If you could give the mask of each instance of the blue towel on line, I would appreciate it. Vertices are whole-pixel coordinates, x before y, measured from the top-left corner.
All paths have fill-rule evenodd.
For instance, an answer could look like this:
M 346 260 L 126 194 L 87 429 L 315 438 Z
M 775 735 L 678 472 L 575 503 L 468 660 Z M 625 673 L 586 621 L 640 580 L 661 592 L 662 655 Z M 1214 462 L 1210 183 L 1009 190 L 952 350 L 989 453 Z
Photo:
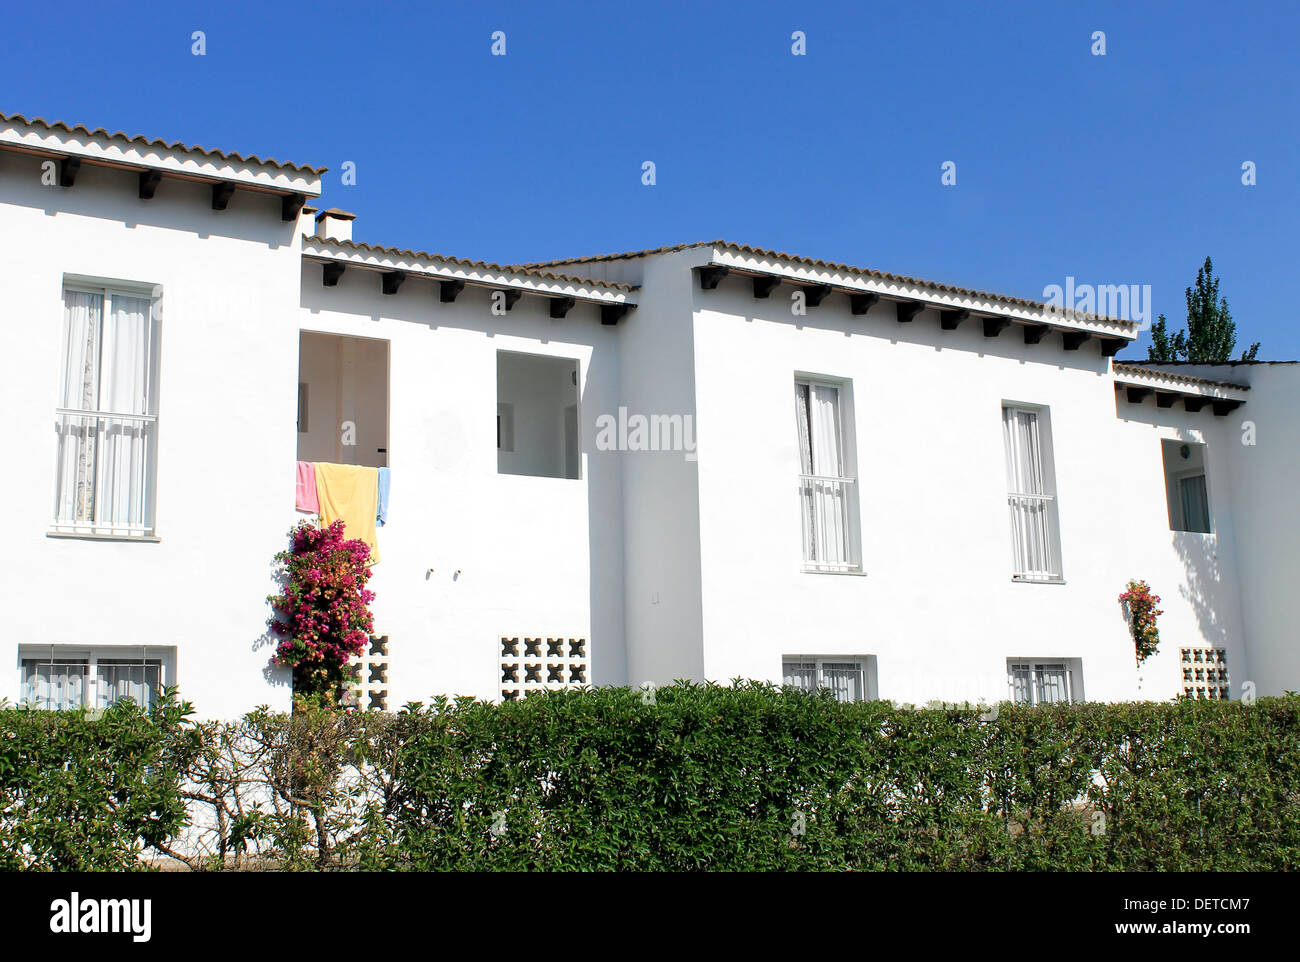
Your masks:
M 377 526 L 384 526 L 387 520 L 390 484 L 390 475 L 388 467 L 379 467 L 378 472 L 378 493 Z

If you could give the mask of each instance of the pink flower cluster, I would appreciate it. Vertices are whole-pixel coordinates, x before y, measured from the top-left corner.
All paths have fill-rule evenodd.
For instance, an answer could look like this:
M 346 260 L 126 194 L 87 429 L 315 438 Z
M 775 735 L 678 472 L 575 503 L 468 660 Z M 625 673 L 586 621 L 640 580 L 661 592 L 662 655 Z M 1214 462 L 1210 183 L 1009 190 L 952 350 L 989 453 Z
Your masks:
M 277 645 L 274 663 L 293 668 L 295 693 L 316 694 L 340 689 L 356 668 L 348 669 L 348 661 L 363 652 L 373 631 L 373 617 L 368 607 L 375 594 L 364 587 L 372 574 L 368 564 L 370 548 L 363 540 L 344 540 L 344 523 L 339 520 L 324 528 L 305 520 L 290 532 L 291 548 L 275 555 L 287 580 L 282 594 L 267 598 L 278 615 L 269 622 L 272 631 L 283 640 Z
M 1131 631 L 1135 644 L 1136 657 L 1139 665 L 1157 649 L 1159 642 L 1159 635 L 1156 619 L 1164 611 L 1156 607 L 1161 601 L 1160 597 L 1151 593 L 1149 585 L 1144 581 L 1131 579 L 1128 584 L 1128 590 L 1121 594 L 1118 600 L 1127 605 L 1130 613 Z

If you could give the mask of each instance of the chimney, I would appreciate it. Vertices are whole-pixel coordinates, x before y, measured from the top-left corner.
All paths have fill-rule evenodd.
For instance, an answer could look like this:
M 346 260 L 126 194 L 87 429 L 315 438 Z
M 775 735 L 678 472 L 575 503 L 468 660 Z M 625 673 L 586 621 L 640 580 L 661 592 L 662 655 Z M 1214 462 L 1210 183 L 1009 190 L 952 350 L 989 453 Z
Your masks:
M 351 241 L 352 237 L 352 223 L 355 218 L 354 214 L 340 209 L 330 208 L 319 212 L 316 216 L 316 235 L 334 240 Z
M 314 221 L 319 209 L 309 204 L 303 206 L 299 216 L 298 227 L 300 232 L 303 237 L 309 237 L 314 236 L 316 229 Z

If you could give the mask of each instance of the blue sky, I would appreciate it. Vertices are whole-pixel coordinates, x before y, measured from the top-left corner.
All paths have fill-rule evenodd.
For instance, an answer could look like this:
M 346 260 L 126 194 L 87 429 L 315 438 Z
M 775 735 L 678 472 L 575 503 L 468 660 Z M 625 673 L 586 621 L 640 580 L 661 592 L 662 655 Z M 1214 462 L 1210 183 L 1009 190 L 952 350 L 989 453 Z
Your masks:
M 1293 321 L 1297 256 L 1300 77 L 1300 4 L 908 3 L 896 9 L 860 3 L 424 3 L 373 8 L 359 2 L 275 5 L 237 1 L 221 4 L 7 4 L 0 33 L 0 110 L 331 167 L 323 201 L 357 212 L 357 240 L 510 263 L 718 238 L 1031 298 L 1072 275 L 1079 284 L 1150 284 L 1155 310 L 1182 324 L 1184 291 L 1207 253 L 1212 256 L 1238 325 L 1238 345 L 1262 340 L 1261 359 L 1300 358 L 1300 332 Z M 341 186 L 338 168 L 349 159 L 357 164 L 357 185 Z M 206 56 L 191 55 L 191 33 L 206 32 Z M 506 34 L 506 56 L 491 56 L 491 34 Z M 957 185 L 941 185 L 943 162 L 956 163 Z M 1090 53 L 1095 30 L 1106 32 L 1106 56 Z M 1241 184 L 1244 161 L 1256 164 L 1256 186 Z M 790 52 L 795 30 L 806 34 L 806 56 Z M 641 184 L 646 160 L 656 163 L 656 185 Z M 1123 356 L 1145 358 L 1145 338 Z

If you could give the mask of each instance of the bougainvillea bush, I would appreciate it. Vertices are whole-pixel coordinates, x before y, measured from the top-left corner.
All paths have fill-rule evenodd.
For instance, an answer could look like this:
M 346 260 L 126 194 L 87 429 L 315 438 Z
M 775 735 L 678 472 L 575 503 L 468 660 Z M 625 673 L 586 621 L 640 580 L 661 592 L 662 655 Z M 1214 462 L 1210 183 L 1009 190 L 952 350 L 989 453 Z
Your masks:
M 1128 606 L 1131 631 L 1135 642 L 1136 658 L 1139 665 L 1148 657 L 1156 651 L 1159 643 L 1159 635 L 1156 618 L 1164 612 L 1156 607 L 1161 601 L 1160 597 L 1151 593 L 1150 586 L 1143 580 L 1130 580 L 1126 591 L 1117 599 Z
M 347 663 L 363 651 L 373 630 L 373 617 L 368 607 L 375 595 L 365 587 L 372 573 L 368 563 L 370 549 L 364 541 L 344 539 L 344 522 L 336 521 L 324 528 L 312 521 L 303 521 L 289 532 L 290 548 L 275 555 L 284 579 L 283 593 L 267 598 L 277 614 L 268 623 L 279 641 L 273 662 L 292 669 L 295 695 L 332 698 L 340 695 L 356 668 Z

